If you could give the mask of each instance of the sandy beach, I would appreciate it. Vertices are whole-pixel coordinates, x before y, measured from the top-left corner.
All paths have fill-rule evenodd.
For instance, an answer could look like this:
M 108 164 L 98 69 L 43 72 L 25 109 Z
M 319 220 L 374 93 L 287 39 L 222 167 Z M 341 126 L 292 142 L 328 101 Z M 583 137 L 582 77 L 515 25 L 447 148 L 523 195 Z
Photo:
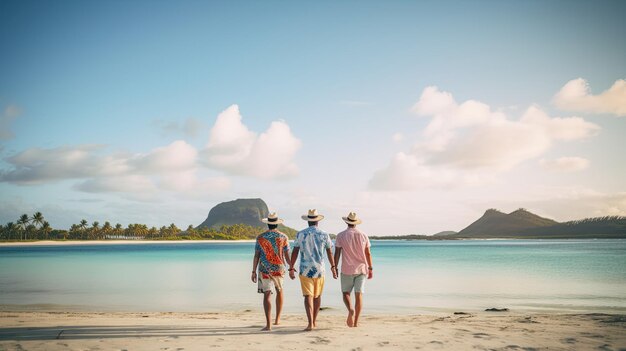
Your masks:
M 269 332 L 261 332 L 263 317 L 257 312 L 185 313 L 2 312 L 0 312 L 0 350 L 204 350 L 208 349 L 233 350 L 251 349 L 258 350 L 370 350 L 374 349 L 471 350 L 626 350 L 626 316 L 605 314 L 529 314 L 484 312 L 467 314 L 395 316 L 391 315 L 365 315 L 358 328 L 348 328 L 342 315 L 325 315 L 322 311 L 318 321 L 318 329 L 311 332 L 302 332 L 305 320 L 303 315 L 285 315 L 281 324 Z

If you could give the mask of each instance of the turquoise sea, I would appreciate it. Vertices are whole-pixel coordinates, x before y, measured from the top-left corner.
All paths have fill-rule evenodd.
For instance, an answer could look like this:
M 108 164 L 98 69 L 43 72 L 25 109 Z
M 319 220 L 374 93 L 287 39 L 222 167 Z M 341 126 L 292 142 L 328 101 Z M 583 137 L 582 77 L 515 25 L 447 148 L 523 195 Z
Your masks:
M 368 313 L 413 313 L 464 311 L 477 311 L 492 307 L 506 307 L 516 311 L 603 312 L 626 312 L 626 240 L 469 240 L 465 241 L 372 241 L 375 278 L 366 282 L 365 309 Z M 156 243 L 140 244 L 94 244 L 41 246 L 0 246 L 0 309 L 140 311 L 184 311 L 261 310 L 261 296 L 250 279 L 254 243 L 228 243 Z M 285 279 L 285 313 L 303 312 L 299 282 Z M 327 274 L 322 305 L 343 313 L 339 283 Z

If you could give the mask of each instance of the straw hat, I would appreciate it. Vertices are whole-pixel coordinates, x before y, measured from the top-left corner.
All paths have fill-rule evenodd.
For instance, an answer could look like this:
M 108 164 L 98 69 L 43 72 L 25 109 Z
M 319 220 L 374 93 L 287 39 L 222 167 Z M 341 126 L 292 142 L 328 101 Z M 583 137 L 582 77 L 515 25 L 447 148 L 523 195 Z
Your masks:
M 265 218 L 261 219 L 262 222 L 268 224 L 274 224 L 276 225 L 281 224 L 283 223 L 283 219 L 279 219 L 276 213 L 275 212 L 268 214 L 268 218 Z
M 307 215 L 303 215 L 300 217 L 304 220 L 312 222 L 317 222 L 322 220 L 323 218 L 324 220 L 324 216 L 319 214 L 318 213 L 316 209 L 309 209 Z
M 360 224 L 362 223 L 361 219 L 358 218 L 355 212 L 350 212 L 347 217 L 342 217 L 342 218 L 347 224 L 354 225 Z

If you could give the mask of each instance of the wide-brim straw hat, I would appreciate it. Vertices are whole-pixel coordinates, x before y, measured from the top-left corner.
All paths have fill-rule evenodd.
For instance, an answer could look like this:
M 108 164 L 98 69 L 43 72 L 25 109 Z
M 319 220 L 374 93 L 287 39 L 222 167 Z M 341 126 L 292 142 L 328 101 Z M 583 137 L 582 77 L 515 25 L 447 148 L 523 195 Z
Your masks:
M 309 209 L 307 215 L 303 215 L 300 217 L 304 220 L 311 222 L 317 222 L 322 220 L 323 218 L 324 220 L 324 216 L 319 214 L 318 213 L 316 209 Z
M 270 213 L 267 218 L 265 218 L 261 219 L 262 222 L 268 224 L 272 224 L 276 225 L 281 224 L 283 223 L 283 219 L 278 218 L 277 214 L 274 212 L 275 213 Z
M 350 212 L 347 217 L 342 217 L 342 218 L 347 224 L 354 225 L 361 224 L 362 222 L 362 220 L 358 218 L 355 212 Z

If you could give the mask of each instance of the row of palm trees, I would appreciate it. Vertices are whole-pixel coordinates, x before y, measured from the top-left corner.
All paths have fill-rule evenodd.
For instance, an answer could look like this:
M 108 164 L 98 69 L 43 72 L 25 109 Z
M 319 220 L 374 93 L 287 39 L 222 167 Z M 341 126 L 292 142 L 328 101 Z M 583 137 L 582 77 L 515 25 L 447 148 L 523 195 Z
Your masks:
M 53 230 L 48 222 L 44 218 L 43 214 L 40 212 L 36 212 L 32 217 L 25 214 L 21 215 L 16 222 L 9 222 L 5 225 L 0 225 L 0 232 L 1 238 L 11 240 L 29 240 L 43 238 L 47 239 L 52 231 Z
M 87 220 L 83 219 L 77 224 L 72 224 L 68 230 L 53 229 L 45 219 L 41 212 L 37 212 L 31 216 L 23 213 L 16 222 L 9 222 L 5 225 L 0 225 L 0 240 L 7 241 L 46 240 L 98 240 L 121 239 L 167 239 L 171 240 L 182 239 L 220 239 L 224 240 L 253 239 L 259 234 L 262 228 L 254 227 L 242 224 L 224 225 L 218 229 L 212 228 L 195 228 L 190 224 L 184 232 L 173 223 L 168 226 L 156 227 L 149 227 L 144 224 L 134 223 L 124 227 L 119 222 L 114 225 L 107 221 L 101 224 L 97 220 L 90 224 Z

